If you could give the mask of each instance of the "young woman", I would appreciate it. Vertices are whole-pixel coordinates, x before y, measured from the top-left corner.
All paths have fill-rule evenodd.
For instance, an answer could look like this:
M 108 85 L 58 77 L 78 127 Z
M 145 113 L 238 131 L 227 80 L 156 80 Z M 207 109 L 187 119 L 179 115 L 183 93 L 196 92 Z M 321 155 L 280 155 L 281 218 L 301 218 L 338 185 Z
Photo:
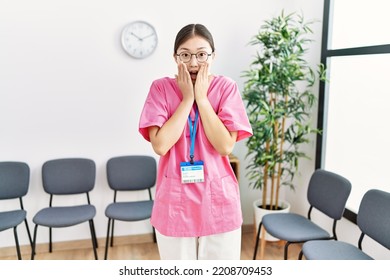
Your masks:
M 173 58 L 178 67 L 178 73 L 175 78 L 166 77 L 153 81 L 139 121 L 139 131 L 146 140 L 150 141 L 155 152 L 160 156 L 155 198 L 151 221 L 156 230 L 158 246 L 161 259 L 184 259 L 188 260 L 223 259 L 240 259 L 242 217 L 238 183 L 230 164 L 228 156 L 232 151 L 236 142 L 252 135 L 252 130 L 250 126 L 237 84 L 229 78 L 210 74 L 211 65 L 215 57 L 215 50 L 212 36 L 206 27 L 200 24 L 189 24 L 179 31 L 175 39 Z

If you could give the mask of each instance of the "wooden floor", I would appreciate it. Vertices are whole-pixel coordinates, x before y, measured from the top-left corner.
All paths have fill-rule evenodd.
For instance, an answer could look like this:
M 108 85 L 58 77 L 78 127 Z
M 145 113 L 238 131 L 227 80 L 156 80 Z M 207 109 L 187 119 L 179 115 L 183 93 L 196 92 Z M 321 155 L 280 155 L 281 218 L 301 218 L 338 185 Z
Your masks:
M 152 241 L 138 243 L 115 245 L 109 248 L 108 259 L 113 260 L 160 260 L 157 244 Z M 35 257 L 36 260 L 90 260 L 95 259 L 91 248 L 77 249 L 57 248 L 55 246 L 52 253 L 47 252 L 46 245 L 44 250 L 39 250 Z M 283 260 L 284 241 L 277 241 L 275 242 L 266 242 L 264 253 L 264 259 L 271 260 Z M 252 260 L 255 242 L 255 238 L 253 232 L 244 232 L 242 236 L 242 247 L 241 260 Z M 297 259 L 300 249 L 300 245 L 296 244 L 289 245 L 289 259 Z M 100 260 L 104 259 L 104 242 L 99 241 L 98 256 Z M 15 256 L 0 256 L 0 260 L 13 260 L 17 258 L 15 252 Z M 22 255 L 22 260 L 29 260 L 31 255 L 27 252 Z M 260 250 L 258 250 L 257 259 L 260 259 Z

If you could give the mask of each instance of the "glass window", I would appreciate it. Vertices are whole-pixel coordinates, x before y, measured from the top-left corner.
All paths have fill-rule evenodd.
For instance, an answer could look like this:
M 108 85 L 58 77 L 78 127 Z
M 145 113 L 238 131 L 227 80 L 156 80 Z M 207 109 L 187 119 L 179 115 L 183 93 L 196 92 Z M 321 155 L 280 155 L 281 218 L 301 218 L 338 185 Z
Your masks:
M 332 6 L 330 12 L 332 15 L 330 19 L 330 26 L 329 49 L 336 49 L 357 47 L 377 45 L 388 44 L 390 43 L 389 20 L 390 1 L 384 0 L 371 0 L 367 1 L 353 0 L 332 0 L 333 12 L 332 14 Z
M 361 199 L 367 189 L 374 188 L 379 188 L 390 192 L 390 171 L 388 162 L 390 158 L 389 138 L 390 134 L 389 118 L 390 114 L 390 90 L 388 86 L 389 79 L 388 70 L 390 63 L 390 53 L 377 55 L 365 55 L 338 57 L 333 57 L 328 59 L 330 69 L 327 96 L 327 115 L 324 139 L 325 144 L 322 151 L 324 168 L 335 171 L 352 181 L 353 190 L 347 206 L 351 210 L 357 212 Z

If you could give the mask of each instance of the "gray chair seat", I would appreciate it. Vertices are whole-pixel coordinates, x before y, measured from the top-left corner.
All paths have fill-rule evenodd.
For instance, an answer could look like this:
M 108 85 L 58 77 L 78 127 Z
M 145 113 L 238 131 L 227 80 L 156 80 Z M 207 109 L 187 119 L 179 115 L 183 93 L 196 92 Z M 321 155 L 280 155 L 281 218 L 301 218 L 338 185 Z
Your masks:
M 14 210 L 12 211 L 0 212 L 0 231 L 15 227 L 24 221 L 26 217 L 27 213 L 25 210 Z
M 18 225 L 24 222 L 26 227 L 27 232 L 31 246 L 33 243 L 26 217 L 27 217 L 27 212 L 24 208 L 23 203 L 23 197 L 28 193 L 30 178 L 30 169 L 27 163 L 14 161 L 4 161 L 0 163 L 0 202 L 7 199 L 12 205 L 12 201 L 19 200 L 19 206 L 17 206 L 12 209 L 8 209 L 5 211 L 0 211 L 0 232 L 9 229 L 13 229 L 17 255 L 19 260 L 22 260 L 17 230 Z
M 284 259 L 288 260 L 288 247 L 294 243 L 302 243 L 310 240 L 337 239 L 336 230 L 337 221 L 342 218 L 346 203 L 351 191 L 351 185 L 350 181 L 338 174 L 321 169 L 315 170 L 310 179 L 307 191 L 307 199 L 310 206 L 308 212 L 307 217 L 293 213 L 273 213 L 264 215 L 258 226 L 257 236 L 253 258 L 255 261 L 259 242 L 260 234 L 262 227 L 271 235 L 276 238 L 286 241 L 284 248 Z M 322 228 L 311 219 L 311 213 L 314 208 L 333 221 L 332 233 L 329 232 Z
M 155 185 L 157 176 L 157 165 L 156 161 L 153 157 L 144 155 L 129 155 L 110 158 L 107 162 L 106 166 L 107 176 L 107 181 L 109 186 L 114 192 L 113 202 L 106 207 L 105 214 L 108 219 L 106 243 L 104 259 L 108 258 L 108 247 L 114 246 L 114 228 L 115 220 L 127 222 L 135 222 L 150 219 L 153 206 L 153 200 L 151 190 Z M 117 201 L 117 195 L 126 192 L 143 192 L 147 191 L 149 195 L 149 200 L 136 200 L 134 199 L 125 201 L 123 197 L 121 201 Z M 153 226 L 153 235 L 155 242 L 155 231 Z M 109 245 L 109 238 L 111 241 Z
M 91 234 L 91 238 L 94 256 L 97 261 L 98 257 L 97 252 L 98 243 L 93 219 L 96 214 L 96 208 L 90 201 L 89 193 L 94 189 L 96 176 L 96 165 L 93 160 L 85 158 L 60 158 L 47 161 L 42 165 L 42 183 L 44 191 L 50 196 L 49 205 L 38 211 L 33 218 L 33 222 L 35 223 L 34 234 L 31 258 L 33 260 L 35 256 L 35 248 L 38 229 L 38 226 L 44 226 L 49 228 L 49 252 L 52 252 L 52 228 L 63 228 L 72 226 L 86 222 L 88 222 Z M 87 203 L 75 203 L 73 199 L 62 200 L 63 205 L 55 205 L 55 197 L 60 196 L 65 197 L 69 195 L 84 196 Z
M 144 220 L 150 218 L 152 210 L 153 205 L 153 201 L 149 200 L 144 201 L 128 202 L 120 202 L 112 203 L 108 205 L 105 211 L 105 215 L 109 218 L 117 220 L 126 221 L 137 221 Z
M 357 246 L 341 241 L 334 240 L 328 241 L 309 241 L 304 244 L 298 258 L 301 259 L 304 255 L 307 260 L 372 260 L 372 257 L 363 252 L 362 244 L 363 240 L 366 235 L 386 248 L 390 250 L 390 193 L 375 189 L 371 189 L 363 196 L 357 215 L 357 225 L 361 231 Z
M 373 260 L 373 258 L 368 255 L 358 248 L 352 244 L 341 241 L 330 240 L 328 241 L 311 241 L 303 244 L 302 250 L 305 252 L 305 258 L 312 260 Z
M 277 236 L 278 238 L 283 240 L 287 240 L 291 242 L 303 242 L 308 240 L 323 239 L 330 239 L 330 234 L 326 231 L 310 220 L 300 215 L 292 213 L 281 213 L 279 214 L 269 214 L 265 215 L 262 219 L 263 226 L 267 229 L 267 232 L 273 236 Z
M 60 207 L 53 207 L 41 209 L 33 218 L 33 222 L 38 225 L 56 228 L 73 226 L 93 219 L 96 214 L 96 208 L 92 205 L 78 205 L 80 206 Z

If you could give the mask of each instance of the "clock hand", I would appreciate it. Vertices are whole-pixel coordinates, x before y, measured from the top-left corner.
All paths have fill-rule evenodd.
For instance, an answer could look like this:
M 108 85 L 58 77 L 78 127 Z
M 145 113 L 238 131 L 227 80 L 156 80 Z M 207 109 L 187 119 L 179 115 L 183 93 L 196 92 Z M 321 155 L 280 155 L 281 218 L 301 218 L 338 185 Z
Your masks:
M 152 36 L 155 34 L 153 33 L 150 34 L 141 38 L 142 40 Z
M 138 40 L 142 41 L 143 38 L 141 38 L 132 32 L 130 34 L 137 38 Z

